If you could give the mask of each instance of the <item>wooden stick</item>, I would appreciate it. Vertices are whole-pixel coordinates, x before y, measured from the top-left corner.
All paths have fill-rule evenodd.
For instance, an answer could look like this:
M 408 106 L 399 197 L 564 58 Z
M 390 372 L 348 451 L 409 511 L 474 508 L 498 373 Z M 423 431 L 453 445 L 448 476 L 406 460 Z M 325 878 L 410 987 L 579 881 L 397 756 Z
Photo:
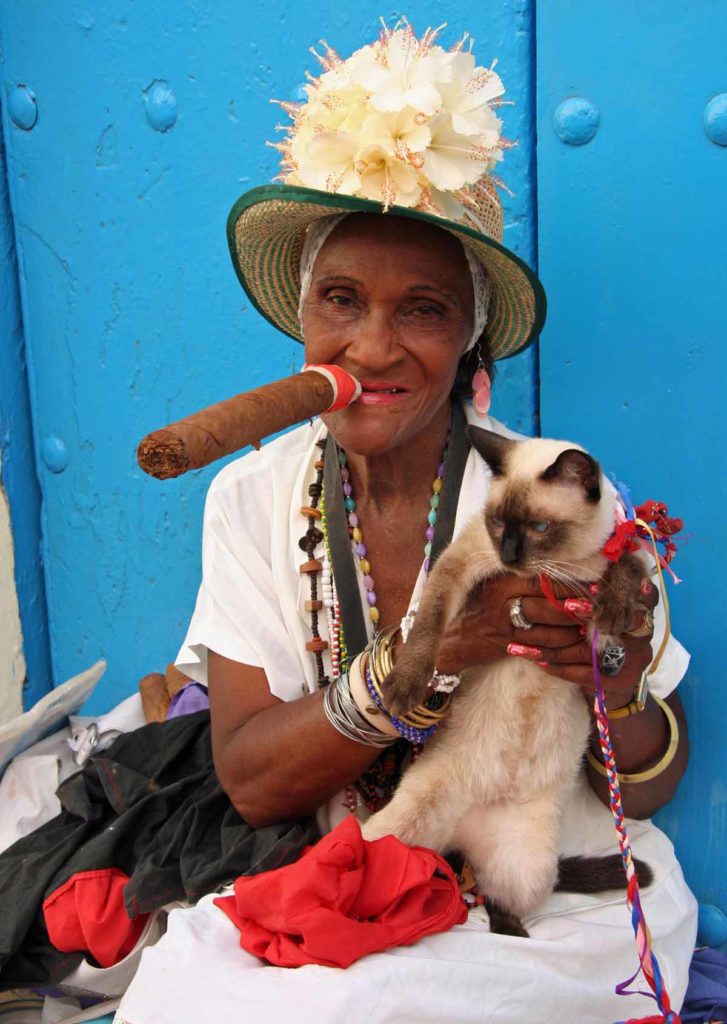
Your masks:
M 259 448 L 262 438 L 322 413 L 346 406 L 360 395 L 360 384 L 339 367 L 308 367 L 305 372 L 280 380 L 215 404 L 173 424 L 149 434 L 140 443 L 137 452 L 138 463 L 145 472 L 159 479 L 176 477 L 192 469 L 200 468 L 224 456 L 249 445 Z
M 139 687 L 143 712 L 146 722 L 164 722 L 171 700 L 166 688 L 165 676 L 160 673 L 150 673 L 140 681 Z

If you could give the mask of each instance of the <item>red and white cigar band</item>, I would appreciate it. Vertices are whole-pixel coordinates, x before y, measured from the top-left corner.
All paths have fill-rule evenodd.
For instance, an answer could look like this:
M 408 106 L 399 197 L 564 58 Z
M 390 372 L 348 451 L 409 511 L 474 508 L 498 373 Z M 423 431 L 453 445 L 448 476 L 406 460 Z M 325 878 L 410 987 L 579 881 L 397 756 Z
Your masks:
M 329 381 L 332 387 L 335 399 L 325 412 L 334 412 L 347 407 L 359 397 L 362 391 L 361 384 L 351 375 L 336 365 L 305 364 L 300 372 L 314 371 L 326 377 Z

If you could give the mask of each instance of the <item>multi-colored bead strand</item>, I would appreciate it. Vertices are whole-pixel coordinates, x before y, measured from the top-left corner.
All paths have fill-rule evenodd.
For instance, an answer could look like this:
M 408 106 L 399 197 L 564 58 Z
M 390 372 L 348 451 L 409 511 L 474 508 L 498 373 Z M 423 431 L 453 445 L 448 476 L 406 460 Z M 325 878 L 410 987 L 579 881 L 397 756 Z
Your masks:
M 358 560 L 358 567 L 362 575 L 365 590 L 369 616 L 376 632 L 380 615 L 377 605 L 377 598 L 374 581 L 370 571 L 371 567 L 367 557 L 368 552 L 364 542 L 356 509 L 356 503 L 352 493 L 352 485 L 350 481 L 350 472 L 347 466 L 347 457 L 343 449 L 338 449 L 338 458 L 344 496 L 344 506 L 346 511 L 349 529 L 349 534 L 352 540 L 354 552 Z
M 300 573 L 309 576 L 310 586 L 310 599 L 305 602 L 305 608 L 310 614 L 312 639 L 306 643 L 306 649 L 314 655 L 317 671 L 317 684 L 319 688 L 327 685 L 329 681 L 323 662 L 323 652 L 328 649 L 328 643 L 319 634 L 319 612 L 324 608 L 318 592 L 318 577 L 324 566 L 315 557 L 315 549 L 325 537 L 319 525 L 323 516 L 318 506 L 323 493 L 323 478 L 324 464 L 322 452 L 326 442 L 322 440 L 315 443 L 321 451 L 321 456 L 315 461 L 316 479 L 309 485 L 308 492 L 311 504 L 301 507 L 300 512 L 308 521 L 308 529 L 299 542 L 299 546 L 306 554 L 308 560 L 300 566 Z
M 377 605 L 377 596 L 366 545 L 364 541 L 353 492 L 346 454 L 342 449 L 338 449 L 338 457 L 344 497 L 344 502 L 354 554 L 358 561 L 358 567 L 362 575 L 369 615 L 376 633 L 379 627 L 380 614 Z M 440 463 L 433 481 L 427 516 L 427 527 L 425 533 L 424 556 L 424 572 L 428 575 L 443 482 L 450 437 L 448 432 Z
M 325 494 L 325 487 L 320 501 L 321 521 L 321 529 L 323 533 L 324 547 L 324 556 L 322 562 L 322 572 L 321 579 L 323 604 L 326 610 L 328 622 L 330 656 L 331 660 L 331 678 L 334 680 L 338 678 L 347 662 L 340 612 L 340 608 L 332 568 L 332 563 L 328 533 Z
M 437 470 L 437 474 L 432 484 L 432 494 L 429 501 L 430 507 L 427 517 L 428 524 L 425 534 L 426 542 L 424 546 L 424 553 L 425 557 L 424 568 L 425 574 L 429 573 L 432 547 L 434 539 L 438 510 L 441 498 L 440 497 L 443 486 L 446 461 L 449 443 L 449 435 L 448 433 L 440 464 Z

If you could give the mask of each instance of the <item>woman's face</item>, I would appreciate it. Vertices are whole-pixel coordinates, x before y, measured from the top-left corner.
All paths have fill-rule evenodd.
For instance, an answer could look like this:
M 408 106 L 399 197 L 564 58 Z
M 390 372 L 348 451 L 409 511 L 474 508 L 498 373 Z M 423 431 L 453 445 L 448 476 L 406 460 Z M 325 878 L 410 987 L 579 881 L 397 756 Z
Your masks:
M 323 418 L 344 449 L 371 457 L 413 440 L 431 425 L 440 423 L 455 379 L 458 363 L 473 329 L 473 300 L 471 276 L 460 242 L 443 230 L 420 222 L 374 214 L 349 215 L 330 233 L 314 264 L 311 287 L 302 309 L 306 362 L 337 364 L 360 380 L 364 393 L 354 405 Z

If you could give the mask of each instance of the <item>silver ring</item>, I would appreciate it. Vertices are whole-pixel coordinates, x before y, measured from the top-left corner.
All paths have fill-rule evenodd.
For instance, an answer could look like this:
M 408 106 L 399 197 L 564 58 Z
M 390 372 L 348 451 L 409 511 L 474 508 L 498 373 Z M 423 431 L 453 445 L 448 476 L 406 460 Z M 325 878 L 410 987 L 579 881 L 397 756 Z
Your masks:
M 513 627 L 525 630 L 533 629 L 533 624 L 528 620 L 524 614 L 522 606 L 522 597 L 516 597 L 510 606 L 509 615 Z
M 609 644 L 604 649 L 600 657 L 599 666 L 601 674 L 608 677 L 616 676 L 621 670 L 624 664 L 626 656 L 626 651 L 624 646 L 620 644 Z

